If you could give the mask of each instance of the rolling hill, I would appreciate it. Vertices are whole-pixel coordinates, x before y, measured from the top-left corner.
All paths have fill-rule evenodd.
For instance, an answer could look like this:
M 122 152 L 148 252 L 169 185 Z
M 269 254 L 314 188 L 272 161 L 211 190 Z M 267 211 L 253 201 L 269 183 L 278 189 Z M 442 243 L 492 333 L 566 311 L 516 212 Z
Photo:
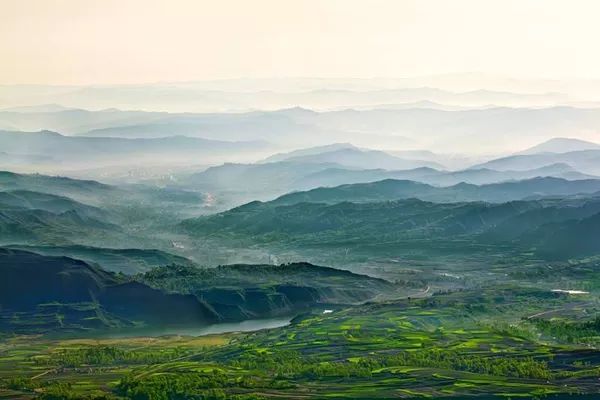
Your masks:
M 171 187 L 161 187 L 153 185 L 136 184 L 122 185 L 118 186 L 105 184 L 92 180 L 75 179 L 61 176 L 54 176 L 38 174 L 21 174 L 5 171 L 0 171 L 0 191 L 6 192 L 17 191 L 43 193 L 70 199 L 77 202 L 115 212 L 131 211 L 131 209 L 142 208 L 147 212 L 152 211 L 156 214 L 160 214 L 166 211 L 182 213 L 188 217 L 202 212 L 207 197 L 201 192 Z
M 159 247 L 170 250 L 172 239 L 160 236 L 168 227 L 183 219 L 205 214 L 206 196 L 201 193 L 172 188 L 164 188 L 142 185 L 113 186 L 91 181 L 35 174 L 17 174 L 9 172 L 0 172 L 0 243 L 7 245 L 41 245 L 70 246 L 77 245 L 126 249 L 131 248 L 152 249 Z M 136 260 L 134 268 L 143 268 L 143 264 Z M 119 270 L 125 267 L 113 264 Z
M 0 209 L 6 210 L 17 209 L 41 210 L 56 214 L 61 214 L 70 211 L 74 211 L 82 216 L 99 220 L 109 221 L 114 218 L 108 211 L 78 202 L 67 197 L 44 193 L 22 190 L 15 190 L 13 191 L 0 191 Z
M 448 187 L 437 187 L 412 181 L 387 179 L 382 181 L 367 183 L 350 184 L 329 188 L 318 188 L 303 192 L 297 192 L 284 195 L 273 201 L 274 204 L 291 204 L 305 202 L 326 202 L 324 203 L 386 201 L 411 198 L 437 202 L 485 201 L 499 203 L 535 197 L 556 196 L 565 196 L 577 194 L 593 194 L 600 191 L 600 180 L 591 180 L 569 181 L 563 179 L 546 177 L 510 182 L 482 185 L 474 185 L 462 183 Z
M 21 250 L 0 248 L 0 327 L 6 332 L 31 332 L 155 328 L 175 325 L 200 327 L 219 321 L 236 321 L 303 312 L 319 305 L 356 303 L 394 292 L 397 286 L 387 281 L 345 271 L 303 263 L 276 266 L 268 265 L 239 265 L 223 266 L 213 269 L 203 269 L 192 266 L 173 265 L 157 268 L 131 278 L 111 273 L 77 259 L 43 255 Z
M 90 264 L 97 265 L 103 269 L 110 272 L 118 272 L 127 275 L 132 275 L 148 271 L 153 268 L 174 264 L 182 266 L 190 266 L 194 264 L 191 261 L 181 256 L 175 255 L 164 251 L 153 249 L 123 248 L 108 248 L 77 245 L 63 246 L 54 245 L 50 246 L 34 245 L 12 245 L 8 248 L 32 252 L 47 256 L 64 256 L 80 260 Z
M 154 269 L 138 277 L 141 282 L 168 292 L 190 293 L 206 302 L 225 320 L 239 320 L 251 318 L 294 314 L 315 308 L 335 305 L 360 303 L 374 298 L 392 294 L 397 290 L 397 286 L 387 281 L 342 270 L 313 265 L 308 263 L 293 263 L 281 265 L 228 265 L 205 269 L 173 265 L 168 267 Z
M 292 249 L 302 252 L 308 249 L 328 249 L 323 257 L 335 257 L 336 252 L 350 249 L 359 257 L 381 255 L 393 256 L 421 254 L 433 259 L 440 254 L 474 254 L 492 252 L 532 251 L 539 256 L 551 259 L 564 259 L 575 256 L 600 254 L 600 245 L 593 239 L 600 206 L 598 198 L 593 199 L 516 201 L 499 204 L 476 202 L 448 203 L 432 203 L 413 199 L 362 203 L 340 202 L 332 203 L 294 203 L 286 204 L 253 202 L 217 215 L 185 221 L 182 226 L 190 235 L 219 238 L 235 245 L 247 246 L 251 244 L 274 249 Z M 588 238 L 575 246 L 568 245 L 581 236 Z
M 150 326 L 174 324 L 206 324 L 216 321 L 216 315 L 195 297 L 190 295 L 167 294 L 137 282 L 128 282 L 120 280 L 114 275 L 81 261 L 65 257 L 51 257 L 23 251 L 0 249 L 0 325 L 4 331 L 25 332 L 42 332 L 56 330 L 78 330 L 131 328 L 137 326 Z
M 116 187 L 100 183 L 96 181 L 74 179 L 66 177 L 35 174 L 19 174 L 7 171 L 0 171 L 0 190 L 5 191 L 12 191 L 19 190 L 52 194 L 58 196 L 68 197 L 77 201 L 94 205 L 98 205 L 104 202 L 104 198 L 122 194 Z
M 549 222 L 539 227 L 526 235 L 521 239 L 525 242 L 536 248 L 537 253 L 546 258 L 551 259 L 562 259 L 579 258 L 587 256 L 593 256 L 600 253 L 600 245 L 597 239 L 600 234 L 600 212 L 593 215 L 582 218 L 573 219 L 563 222 Z
M 115 243 L 122 239 L 123 230 L 117 225 L 82 214 L 75 210 L 70 210 L 59 213 L 55 213 L 39 209 L 15 208 L 16 207 L 4 208 L 0 206 L 0 242 L 4 244 L 13 244 L 17 243 L 26 244 L 71 244 L 75 242 L 84 243 L 97 243 L 103 240 Z
M 113 235 L 117 237 L 122 233 L 122 229 L 116 224 L 117 215 L 100 208 L 81 203 L 66 197 L 24 190 L 15 190 L 13 191 L 0 191 L 0 243 L 68 243 L 73 240 L 85 240 L 92 237 L 97 238 Z

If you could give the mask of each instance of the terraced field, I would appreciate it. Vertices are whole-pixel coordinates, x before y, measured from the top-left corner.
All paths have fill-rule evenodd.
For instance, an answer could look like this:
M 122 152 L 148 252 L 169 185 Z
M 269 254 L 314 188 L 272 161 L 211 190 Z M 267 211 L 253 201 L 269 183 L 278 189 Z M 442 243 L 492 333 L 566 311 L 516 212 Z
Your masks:
M 2 339 L 0 370 L 3 398 L 90 398 L 163 399 L 248 398 L 432 398 L 477 395 L 492 398 L 593 398 L 600 395 L 600 352 L 594 349 L 600 341 L 600 333 L 590 329 L 591 335 L 568 341 L 547 335 L 548 327 L 539 322 L 573 324 L 572 315 L 576 312 L 591 315 L 598 312 L 598 305 L 591 296 L 574 296 L 542 290 L 506 287 L 481 291 L 460 291 L 435 295 L 429 298 L 376 303 L 299 316 L 289 326 L 247 334 L 237 333 L 192 338 L 177 336 L 153 338 L 107 339 L 57 339 L 25 337 L 11 337 Z M 544 320 L 545 312 L 553 318 Z M 20 379 L 13 379 L 16 370 Z

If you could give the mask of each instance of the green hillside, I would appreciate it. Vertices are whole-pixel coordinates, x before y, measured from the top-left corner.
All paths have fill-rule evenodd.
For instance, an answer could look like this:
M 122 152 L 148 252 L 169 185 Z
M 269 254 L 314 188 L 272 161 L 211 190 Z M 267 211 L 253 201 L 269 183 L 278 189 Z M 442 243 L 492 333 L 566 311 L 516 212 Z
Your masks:
M 351 246 L 354 251 L 396 253 L 420 251 L 433 256 L 441 252 L 466 255 L 493 249 L 504 251 L 533 251 L 543 257 L 566 258 L 579 254 L 583 256 L 600 254 L 600 245 L 591 239 L 573 251 L 569 251 L 569 245 L 554 245 L 562 240 L 557 236 L 553 242 L 547 241 L 555 235 L 568 235 L 575 238 L 594 233 L 594 217 L 600 210 L 600 201 L 593 199 L 517 201 L 499 204 L 477 202 L 461 203 L 434 203 L 417 200 L 408 200 L 361 203 L 340 202 L 335 204 L 317 203 L 294 203 L 289 205 L 279 200 L 265 203 L 255 202 L 215 215 L 185 221 L 181 226 L 192 235 L 214 237 L 238 245 L 251 244 L 269 247 L 337 249 Z

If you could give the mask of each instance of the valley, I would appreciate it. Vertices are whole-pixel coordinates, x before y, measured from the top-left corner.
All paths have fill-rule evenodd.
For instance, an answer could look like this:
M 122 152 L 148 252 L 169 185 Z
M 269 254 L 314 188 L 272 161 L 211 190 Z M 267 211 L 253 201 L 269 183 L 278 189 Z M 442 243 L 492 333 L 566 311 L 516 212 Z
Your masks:
M 223 211 L 205 201 L 214 188 L 198 182 L 206 191 L 178 186 L 160 188 L 149 183 L 108 185 L 92 181 L 4 172 L 0 195 L 0 283 L 0 398 L 12 399 L 309 398 L 411 398 L 473 396 L 486 399 L 521 397 L 556 399 L 592 399 L 597 391 L 598 367 L 600 252 L 596 239 L 600 186 L 594 178 L 537 177 L 493 183 L 438 186 L 418 180 L 387 179 L 314 188 L 252 202 Z
M 512 399 L 585 400 L 600 397 L 600 145 L 591 139 L 600 119 L 596 102 L 586 108 L 557 92 L 531 93 L 490 90 L 457 90 L 422 87 L 387 87 L 379 80 L 331 81 L 296 79 L 99 87 L 0 87 L 0 93 L 17 93 L 16 99 L 44 99 L 26 106 L 15 104 L 0 112 L 0 399 L 39 400 L 374 399 Z

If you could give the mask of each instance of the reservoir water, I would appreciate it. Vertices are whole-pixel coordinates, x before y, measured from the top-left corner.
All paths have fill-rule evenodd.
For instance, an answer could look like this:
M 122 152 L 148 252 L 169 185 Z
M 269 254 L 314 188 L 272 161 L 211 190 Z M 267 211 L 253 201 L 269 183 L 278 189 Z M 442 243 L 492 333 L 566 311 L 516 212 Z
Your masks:
M 154 337 L 170 335 L 193 336 L 201 336 L 233 332 L 248 332 L 281 327 L 289 325 L 293 317 L 289 316 L 287 317 L 247 320 L 238 322 L 224 323 L 219 323 L 201 327 L 181 326 L 166 327 L 160 328 L 127 330 L 116 332 L 112 332 L 100 336 L 114 338 L 137 337 Z

